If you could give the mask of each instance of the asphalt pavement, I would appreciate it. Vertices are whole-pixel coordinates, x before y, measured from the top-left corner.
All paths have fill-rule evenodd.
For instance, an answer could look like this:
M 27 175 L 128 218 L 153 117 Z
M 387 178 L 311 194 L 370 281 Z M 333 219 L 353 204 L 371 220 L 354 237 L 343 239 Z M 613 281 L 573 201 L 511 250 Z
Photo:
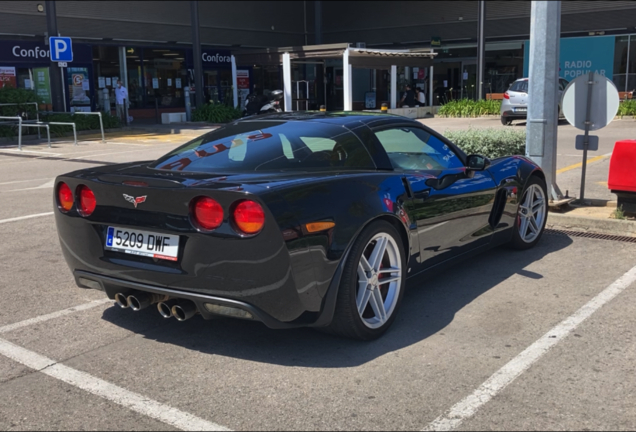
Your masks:
M 101 164 L 157 158 L 197 134 L 113 136 L 106 142 L 54 143 L 53 149 L 31 144 L 21 153 L 10 147 L 0 147 L 0 292 L 4 300 L 0 313 L 0 430 L 98 430 L 190 430 L 213 429 L 252 430 L 393 430 L 454 429 L 458 430 L 635 429 L 636 355 L 636 244 L 547 234 L 533 250 L 519 252 L 498 248 L 472 259 L 441 275 L 411 282 L 394 326 L 379 340 L 365 343 L 333 337 L 311 329 L 271 330 L 256 322 L 225 319 L 205 321 L 199 315 L 185 322 L 163 319 L 153 307 L 137 312 L 113 306 L 101 292 L 77 288 L 61 253 L 53 218 L 53 179 L 57 174 Z M 565 153 L 567 128 L 561 125 L 559 147 Z M 617 122 L 608 138 L 629 133 Z M 600 154 L 611 150 L 609 140 L 602 138 Z M 563 157 L 559 163 L 563 169 L 577 161 Z M 452 121 L 433 126 L 442 132 Z M 477 124 L 490 125 L 489 118 Z

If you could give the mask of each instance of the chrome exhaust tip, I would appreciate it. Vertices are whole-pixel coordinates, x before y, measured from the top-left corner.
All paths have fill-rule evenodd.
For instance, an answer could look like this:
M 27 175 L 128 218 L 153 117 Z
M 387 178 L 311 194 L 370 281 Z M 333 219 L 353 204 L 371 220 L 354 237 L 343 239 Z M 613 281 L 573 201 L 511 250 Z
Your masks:
M 176 305 L 178 301 L 174 300 L 171 300 L 167 301 L 162 301 L 158 303 L 157 304 L 157 308 L 160 314 L 163 318 L 171 318 L 173 315 L 172 311 L 172 307 Z
M 179 321 L 184 321 L 189 319 L 198 313 L 197 307 L 193 302 L 189 301 L 181 301 L 172 307 L 171 311 L 173 316 Z
M 143 292 L 138 292 L 128 296 L 127 299 L 128 303 L 132 310 L 137 311 L 144 309 L 151 305 L 161 301 L 167 300 L 167 296 L 147 293 Z
M 120 308 L 124 309 L 129 307 L 130 306 L 126 295 L 122 293 L 116 293 L 114 297 L 115 302 Z

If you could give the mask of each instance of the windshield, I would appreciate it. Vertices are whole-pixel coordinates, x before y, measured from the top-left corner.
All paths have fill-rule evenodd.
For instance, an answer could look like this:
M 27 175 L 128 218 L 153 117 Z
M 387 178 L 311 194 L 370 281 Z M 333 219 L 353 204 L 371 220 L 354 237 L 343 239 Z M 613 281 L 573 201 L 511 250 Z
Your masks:
M 343 127 L 323 123 L 295 121 L 242 121 L 210 132 L 178 148 L 151 164 L 151 168 L 174 171 L 197 172 L 212 172 L 227 171 L 231 172 L 321 169 L 375 169 L 375 165 L 362 142 L 351 132 Z

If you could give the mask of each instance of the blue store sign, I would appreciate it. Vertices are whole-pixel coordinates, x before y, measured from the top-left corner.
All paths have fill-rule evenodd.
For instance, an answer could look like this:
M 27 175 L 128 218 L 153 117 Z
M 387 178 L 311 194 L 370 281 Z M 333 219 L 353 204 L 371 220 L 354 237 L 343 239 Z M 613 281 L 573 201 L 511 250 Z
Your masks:
M 49 47 L 42 42 L 24 41 L 0 41 L 0 62 L 5 66 L 20 63 L 35 63 L 50 64 L 50 52 Z M 73 44 L 74 63 L 92 63 L 92 50 L 89 45 Z
M 615 42 L 615 36 L 602 36 L 598 37 L 561 38 L 560 45 L 559 76 L 570 81 L 581 75 L 591 72 L 595 72 L 612 79 L 613 73 Z M 529 40 L 524 43 L 524 77 L 528 77 L 529 65 Z

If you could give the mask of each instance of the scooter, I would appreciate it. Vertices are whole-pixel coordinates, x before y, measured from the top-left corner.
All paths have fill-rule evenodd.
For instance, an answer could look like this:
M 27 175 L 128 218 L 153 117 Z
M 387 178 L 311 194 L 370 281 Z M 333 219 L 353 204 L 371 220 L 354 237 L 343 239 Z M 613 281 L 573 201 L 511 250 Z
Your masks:
M 283 90 L 273 90 L 267 97 L 255 95 L 252 97 L 248 97 L 243 115 L 245 117 L 258 114 L 262 114 L 276 112 L 283 112 L 280 106 L 280 102 L 283 98 Z

